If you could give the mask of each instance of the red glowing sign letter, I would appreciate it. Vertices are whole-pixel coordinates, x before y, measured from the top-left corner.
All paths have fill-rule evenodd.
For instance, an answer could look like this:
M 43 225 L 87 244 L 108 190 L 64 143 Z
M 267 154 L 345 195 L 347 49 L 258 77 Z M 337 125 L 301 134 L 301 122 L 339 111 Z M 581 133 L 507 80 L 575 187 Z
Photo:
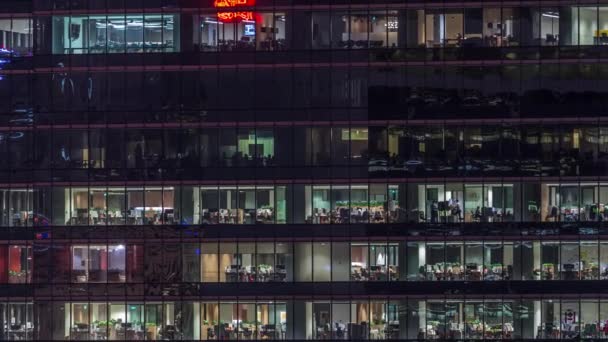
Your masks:
M 228 23 L 235 22 L 250 21 L 254 21 L 254 17 L 253 12 L 219 12 L 218 15 L 218 19 L 222 22 Z
M 248 21 L 254 21 L 254 16 L 253 12 L 237 11 L 233 12 L 218 12 L 218 20 L 225 23 Z M 255 6 L 255 0 L 215 0 L 214 5 L 217 8 L 227 8 L 246 7 Z
M 226 8 L 241 7 L 254 6 L 255 4 L 255 0 L 215 0 L 214 5 L 214 7 L 219 8 Z
M 239 23 L 243 21 L 253 21 L 253 12 L 220 12 L 216 15 L 218 20 L 224 23 Z M 255 0 L 217 0 L 212 4 L 217 8 L 225 8 L 246 7 L 255 5 Z

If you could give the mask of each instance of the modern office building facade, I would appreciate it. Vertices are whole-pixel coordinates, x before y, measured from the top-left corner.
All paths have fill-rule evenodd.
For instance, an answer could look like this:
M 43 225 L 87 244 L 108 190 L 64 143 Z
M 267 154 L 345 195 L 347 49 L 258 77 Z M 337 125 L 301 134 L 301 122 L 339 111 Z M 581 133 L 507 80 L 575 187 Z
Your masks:
M 336 0 L 2 0 L 0 10 L 0 340 L 104 340 L 511 339 L 608 338 L 608 136 L 608 96 L 608 1 L 474 1 Z

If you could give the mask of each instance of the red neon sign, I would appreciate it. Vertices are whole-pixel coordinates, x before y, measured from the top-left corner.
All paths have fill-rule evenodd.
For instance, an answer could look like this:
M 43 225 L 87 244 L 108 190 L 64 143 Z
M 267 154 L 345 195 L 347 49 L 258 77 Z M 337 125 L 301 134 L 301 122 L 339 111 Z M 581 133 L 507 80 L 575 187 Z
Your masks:
M 255 4 L 255 0 L 215 0 L 214 5 L 214 7 L 219 8 L 226 8 L 241 7 L 254 6 Z
M 233 12 L 218 12 L 218 20 L 222 22 L 230 23 L 235 22 L 250 21 L 254 21 L 254 13 L 247 11 L 237 11 Z M 227 8 L 246 7 L 255 6 L 255 0 L 214 0 L 214 7 L 219 8 Z
M 229 23 L 235 22 L 250 21 L 254 21 L 254 16 L 253 12 L 219 12 L 218 15 L 218 20 L 222 22 Z

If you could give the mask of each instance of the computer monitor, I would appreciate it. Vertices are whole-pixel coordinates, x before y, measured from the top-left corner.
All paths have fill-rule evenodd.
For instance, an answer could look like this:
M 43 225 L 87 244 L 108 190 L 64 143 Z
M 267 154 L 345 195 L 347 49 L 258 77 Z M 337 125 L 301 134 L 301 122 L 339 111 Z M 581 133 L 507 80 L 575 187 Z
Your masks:
M 247 36 L 255 36 L 255 24 L 245 24 L 244 27 L 244 35 Z

